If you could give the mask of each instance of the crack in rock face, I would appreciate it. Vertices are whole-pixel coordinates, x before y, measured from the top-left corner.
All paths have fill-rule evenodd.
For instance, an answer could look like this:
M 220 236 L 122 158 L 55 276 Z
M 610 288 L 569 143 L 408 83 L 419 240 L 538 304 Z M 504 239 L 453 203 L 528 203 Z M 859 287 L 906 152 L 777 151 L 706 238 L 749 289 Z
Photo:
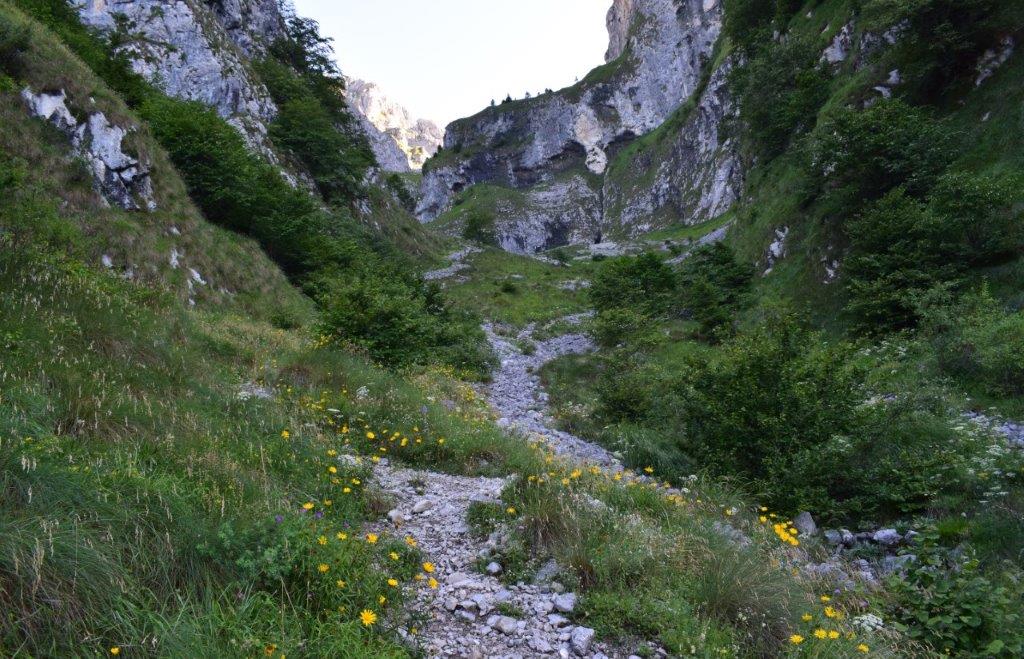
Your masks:
M 123 141 L 130 131 L 110 123 L 104 112 L 92 112 L 84 122 L 79 122 L 69 110 L 65 91 L 33 93 L 28 87 L 20 93 L 31 115 L 49 122 L 69 138 L 73 151 L 87 161 L 98 193 L 109 203 L 127 210 L 140 210 L 155 211 L 157 207 L 148 166 L 123 151 Z

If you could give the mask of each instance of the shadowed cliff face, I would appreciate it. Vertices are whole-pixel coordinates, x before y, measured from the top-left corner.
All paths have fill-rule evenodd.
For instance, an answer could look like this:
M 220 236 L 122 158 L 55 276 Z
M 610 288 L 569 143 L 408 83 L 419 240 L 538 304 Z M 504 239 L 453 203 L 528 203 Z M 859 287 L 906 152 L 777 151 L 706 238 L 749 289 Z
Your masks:
M 540 205 L 527 204 L 513 216 L 496 216 L 497 232 L 514 251 L 531 251 L 599 237 L 606 223 L 629 233 L 643 222 L 640 216 L 668 205 L 677 216 L 674 221 L 699 221 L 726 208 L 736 194 L 730 187 L 736 180 L 721 161 L 723 148 L 728 146 L 719 134 L 719 126 L 731 110 L 722 74 L 714 86 L 706 84 L 716 43 L 721 31 L 722 9 L 720 0 L 616 0 L 608 15 L 609 40 L 608 61 L 575 86 L 530 99 L 501 104 L 448 126 L 443 152 L 427 164 L 419 209 L 421 220 L 431 221 L 450 208 L 456 194 L 477 183 L 488 183 L 515 189 L 564 189 L 566 194 L 581 193 L 578 206 L 568 216 L 563 209 L 573 207 L 573 198 L 559 198 L 555 207 L 543 202 L 558 195 L 529 193 Z M 659 191 L 653 192 L 631 181 L 642 167 L 635 161 L 628 167 L 616 166 L 615 159 L 624 146 L 664 124 L 696 93 L 699 114 L 677 118 L 679 151 L 672 160 L 671 170 L 658 171 Z M 683 204 L 682 193 L 672 187 L 697 185 L 699 199 Z M 608 191 L 615 200 L 615 217 L 609 218 L 605 198 Z M 607 174 L 613 170 L 626 180 L 612 180 Z M 624 199 L 639 194 L 640 200 Z

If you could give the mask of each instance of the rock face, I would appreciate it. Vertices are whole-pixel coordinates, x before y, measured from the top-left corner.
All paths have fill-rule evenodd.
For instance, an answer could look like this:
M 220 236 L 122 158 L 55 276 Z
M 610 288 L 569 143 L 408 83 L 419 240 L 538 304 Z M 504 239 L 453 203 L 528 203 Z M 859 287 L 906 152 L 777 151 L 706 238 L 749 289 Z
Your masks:
M 640 217 L 658 212 L 672 216 L 672 222 L 698 222 L 721 213 L 735 200 L 741 180 L 737 163 L 721 125 L 735 111 L 725 84 L 730 62 L 710 72 L 712 53 L 722 28 L 721 0 L 615 0 L 608 16 L 610 43 L 606 63 L 573 87 L 532 98 L 498 105 L 447 127 L 443 152 L 426 166 L 418 214 L 423 221 L 431 221 L 450 208 L 456 195 L 473 184 L 488 183 L 540 197 L 511 216 L 496 214 L 496 231 L 504 248 L 528 252 L 570 242 L 599 241 L 604 233 L 622 229 L 631 234 Z M 659 135 L 662 162 L 649 162 L 636 157 L 619 158 L 626 144 L 660 127 L 697 93 L 698 106 Z M 654 175 L 654 189 L 638 183 Z
M 277 109 L 264 86 L 256 81 L 247 68 L 245 50 L 253 51 L 278 36 L 283 28 L 283 20 L 274 0 L 232 0 L 210 2 L 208 6 L 195 0 L 86 0 L 78 6 L 80 17 L 85 24 L 105 32 L 120 32 L 124 43 L 119 48 L 129 59 L 135 71 L 173 97 L 201 102 L 213 108 L 241 132 L 252 148 L 274 160 L 267 138 L 267 125 L 276 115 Z
M 83 121 L 79 122 L 67 107 L 65 91 L 34 93 L 29 89 L 24 89 L 21 94 L 31 114 L 49 122 L 68 137 L 74 152 L 86 160 L 92 173 L 96 190 L 109 203 L 127 210 L 157 210 L 148 165 L 124 152 L 122 143 L 131 128 L 127 129 L 112 124 L 103 112 L 93 112 Z
M 735 62 L 727 59 L 711 76 L 694 109 L 679 111 L 684 114 L 681 130 L 660 130 L 651 147 L 620 158 L 605 179 L 603 224 L 608 232 L 632 235 L 681 220 L 693 223 L 709 220 L 726 212 L 737 199 L 743 184 L 743 170 L 733 141 L 728 133 L 727 124 L 738 117 L 738 108 L 728 89 L 728 74 Z
M 375 83 L 350 78 L 347 82 L 347 98 L 349 105 L 361 119 L 382 168 L 389 171 L 408 171 L 421 169 L 425 161 L 436 153 L 443 140 L 443 131 L 433 122 L 423 119 L 414 119 L 407 109 L 387 97 Z

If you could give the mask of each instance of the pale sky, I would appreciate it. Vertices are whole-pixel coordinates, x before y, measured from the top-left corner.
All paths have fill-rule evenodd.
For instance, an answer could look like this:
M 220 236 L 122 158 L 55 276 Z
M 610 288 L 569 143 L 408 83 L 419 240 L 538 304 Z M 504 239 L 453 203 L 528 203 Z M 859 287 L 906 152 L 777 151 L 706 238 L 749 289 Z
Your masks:
M 529 90 L 533 95 L 547 88 L 557 89 L 570 85 L 602 62 L 608 42 L 605 19 L 612 0 L 293 0 L 299 15 L 319 20 L 323 36 L 333 37 L 340 68 L 346 75 L 378 83 L 388 96 L 408 108 L 414 116 L 433 120 L 443 127 L 454 119 L 473 115 L 488 105 L 492 98 L 500 102 L 508 94 L 520 99 Z

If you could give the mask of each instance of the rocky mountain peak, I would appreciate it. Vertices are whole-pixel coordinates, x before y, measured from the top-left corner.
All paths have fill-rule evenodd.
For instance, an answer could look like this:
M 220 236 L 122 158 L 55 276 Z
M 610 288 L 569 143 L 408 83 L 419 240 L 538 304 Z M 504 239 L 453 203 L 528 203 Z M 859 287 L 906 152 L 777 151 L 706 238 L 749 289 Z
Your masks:
M 371 136 L 371 142 L 382 168 L 392 171 L 420 170 L 427 159 L 436 153 L 443 140 L 444 133 L 434 122 L 424 119 L 415 119 L 407 109 L 387 96 L 377 83 L 350 78 L 347 82 L 347 98 L 350 106 L 379 136 Z
M 614 0 L 613 6 L 609 10 L 607 18 L 607 24 L 609 35 L 609 46 L 605 56 L 605 61 L 610 62 L 622 55 L 628 42 L 629 33 L 634 20 L 634 14 L 635 0 Z

